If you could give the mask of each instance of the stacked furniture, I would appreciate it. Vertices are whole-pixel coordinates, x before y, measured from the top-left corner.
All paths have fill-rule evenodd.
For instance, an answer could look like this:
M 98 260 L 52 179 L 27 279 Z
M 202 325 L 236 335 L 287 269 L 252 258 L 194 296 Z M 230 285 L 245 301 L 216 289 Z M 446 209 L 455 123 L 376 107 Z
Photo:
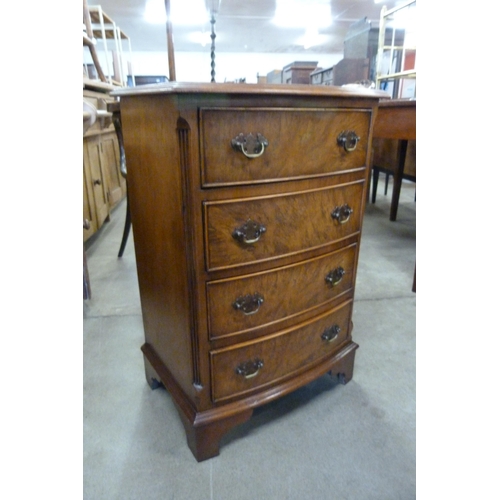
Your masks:
M 104 72 L 97 53 L 97 39 L 103 40 L 105 49 L 105 59 L 108 63 L 107 40 L 114 40 L 121 48 L 121 38 L 127 38 L 110 18 L 102 10 L 100 6 L 88 6 L 87 0 L 83 0 L 83 46 L 89 49 L 98 79 L 89 78 L 87 70 L 83 77 L 83 93 L 84 109 L 92 109 L 97 118 L 85 128 L 85 112 L 84 118 L 83 153 L 83 238 L 84 242 L 94 235 L 109 218 L 111 211 L 126 195 L 126 183 L 121 172 L 121 156 L 120 146 L 113 122 L 112 113 L 107 107 L 119 105 L 116 98 L 109 95 L 116 87 L 116 82 L 112 81 L 110 67 L 107 63 L 108 77 Z M 121 65 L 121 49 L 118 63 L 123 82 L 123 69 Z M 84 69 L 88 70 L 88 65 L 84 65 Z M 119 72 L 115 69 L 115 75 Z

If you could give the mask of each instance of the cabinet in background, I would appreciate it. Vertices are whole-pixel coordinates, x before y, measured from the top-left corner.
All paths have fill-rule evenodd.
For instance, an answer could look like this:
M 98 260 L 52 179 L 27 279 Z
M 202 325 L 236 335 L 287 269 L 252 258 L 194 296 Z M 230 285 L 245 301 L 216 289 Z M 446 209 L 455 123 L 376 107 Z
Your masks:
M 109 94 L 110 86 L 93 81 L 89 86 L 102 88 L 97 90 L 89 88 L 84 89 L 83 97 L 98 110 L 98 118 L 85 134 L 83 138 L 83 220 L 87 222 L 83 231 L 84 242 L 99 229 L 109 217 L 112 209 L 126 196 L 126 182 L 120 171 L 120 156 L 118 139 L 111 118 L 111 114 L 107 110 L 107 103 L 114 100 Z
M 101 152 L 101 144 L 100 135 L 92 137 L 88 137 L 84 139 L 83 157 L 84 170 L 83 168 L 84 192 L 84 220 L 89 221 L 88 228 L 84 228 L 84 241 L 98 230 L 104 223 L 108 217 L 109 213 L 109 205 L 106 190 L 106 184 L 104 170 L 105 166 Z
M 287 84 L 310 84 L 310 74 L 316 70 L 317 66 L 317 61 L 296 61 L 284 67 L 282 71 L 282 83 Z

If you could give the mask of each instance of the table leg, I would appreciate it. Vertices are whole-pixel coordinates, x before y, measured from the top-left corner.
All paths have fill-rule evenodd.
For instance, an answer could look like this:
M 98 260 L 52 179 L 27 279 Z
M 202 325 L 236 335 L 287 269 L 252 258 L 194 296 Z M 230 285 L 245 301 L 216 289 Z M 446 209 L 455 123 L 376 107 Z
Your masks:
M 392 198 L 391 204 L 390 215 L 390 220 L 395 221 L 396 219 L 401 187 L 406 156 L 408 141 L 406 140 L 400 140 L 398 144 L 397 168 L 394 174 L 394 178 Z

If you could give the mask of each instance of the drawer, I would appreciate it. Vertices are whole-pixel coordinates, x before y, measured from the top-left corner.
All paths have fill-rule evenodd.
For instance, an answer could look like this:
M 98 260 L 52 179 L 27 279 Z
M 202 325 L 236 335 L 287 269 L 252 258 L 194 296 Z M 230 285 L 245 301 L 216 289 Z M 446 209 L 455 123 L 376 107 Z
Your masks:
M 212 398 L 216 402 L 232 397 L 244 395 L 258 388 L 261 389 L 268 385 L 275 383 L 302 370 L 326 357 L 333 355 L 337 349 L 349 336 L 349 329 L 352 301 L 348 301 L 338 308 L 311 321 L 300 325 L 292 329 L 285 330 L 265 339 L 211 352 L 212 388 Z
M 206 264 L 208 270 L 218 269 L 263 261 L 323 246 L 340 239 L 348 237 L 360 230 L 362 202 L 363 180 L 355 183 L 271 196 L 209 202 L 204 202 L 204 217 L 206 244 Z
M 260 273 L 207 283 L 209 330 L 211 339 L 237 334 L 272 324 L 276 324 L 285 319 L 320 306 L 331 301 L 343 293 L 353 288 L 355 262 L 357 245 L 355 244 L 341 250 L 296 264 Z
M 267 108 L 237 109 L 201 109 L 201 118 L 202 186 L 232 184 L 244 184 L 316 176 L 323 176 L 365 166 L 371 112 L 367 110 L 319 109 L 271 109 Z M 360 138 L 354 150 L 350 151 L 337 143 L 337 137 L 344 131 L 353 131 Z M 237 146 L 233 146 L 233 141 L 240 142 L 239 134 L 247 141 L 242 150 Z M 255 139 L 259 133 L 267 141 L 267 146 L 263 147 L 264 139 L 254 144 L 249 134 Z

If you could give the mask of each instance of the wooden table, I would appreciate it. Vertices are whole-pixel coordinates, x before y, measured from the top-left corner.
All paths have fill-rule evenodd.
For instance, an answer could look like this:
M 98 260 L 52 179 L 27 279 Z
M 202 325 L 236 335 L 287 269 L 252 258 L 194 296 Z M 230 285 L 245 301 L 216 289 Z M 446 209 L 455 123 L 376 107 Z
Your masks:
M 373 138 L 397 139 L 399 142 L 398 148 L 397 167 L 394 177 L 394 183 L 390 213 L 390 221 L 396 220 L 407 147 L 409 140 L 416 140 L 416 100 L 404 100 L 380 100 L 378 112 L 375 122 L 373 134 Z
M 407 148 L 408 140 L 416 140 L 416 100 L 381 100 L 379 104 L 378 113 L 375 121 L 373 134 L 374 138 L 398 139 L 399 143 L 398 149 L 397 168 L 394 175 L 394 182 L 390 213 L 390 220 L 395 222 L 396 218 Z M 416 293 L 416 264 L 415 267 L 412 291 Z

